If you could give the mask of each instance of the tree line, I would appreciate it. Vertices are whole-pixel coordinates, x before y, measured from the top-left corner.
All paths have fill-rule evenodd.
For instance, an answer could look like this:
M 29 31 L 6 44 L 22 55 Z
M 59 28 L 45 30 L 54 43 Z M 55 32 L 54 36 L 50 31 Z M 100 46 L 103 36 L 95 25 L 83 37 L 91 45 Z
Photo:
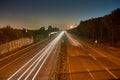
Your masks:
M 72 33 L 80 36 L 84 36 L 92 39 L 96 39 L 100 41 L 98 42 L 103 42 L 112 43 L 110 44 L 115 45 L 120 42 L 120 36 L 119 38 L 120 32 L 120 8 L 116 8 L 118 9 L 113 10 L 111 13 L 104 16 L 103 17 L 93 18 L 83 21 L 81 21 L 79 25 L 75 28 L 68 30 L 68 31 Z
M 39 41 L 44 38 L 48 37 L 48 34 L 51 32 L 55 31 L 59 31 L 59 28 L 54 27 L 50 26 L 49 25 L 47 30 L 46 31 L 45 27 L 41 27 L 41 28 L 36 30 L 32 30 L 24 29 L 25 28 L 21 29 L 13 29 L 11 26 L 7 25 L 6 27 L 0 28 L 0 44 L 8 42 L 14 40 L 25 37 L 33 37 L 35 42 Z
M 32 30 L 33 35 L 35 43 L 36 42 L 37 42 L 49 36 L 49 33 L 59 31 L 59 28 L 51 26 L 48 26 L 47 30 L 44 26 L 39 29 L 37 30 Z

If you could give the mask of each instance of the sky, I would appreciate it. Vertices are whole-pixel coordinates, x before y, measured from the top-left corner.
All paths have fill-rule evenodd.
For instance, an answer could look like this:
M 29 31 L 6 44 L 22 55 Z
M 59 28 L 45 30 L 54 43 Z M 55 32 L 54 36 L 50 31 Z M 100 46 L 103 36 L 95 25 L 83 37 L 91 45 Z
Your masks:
M 34 29 L 39 29 L 39 28 L 44 26 L 46 27 L 50 25 L 56 27 L 57 27 L 64 30 L 65 29 L 69 29 L 71 25 L 72 26 L 75 26 L 79 24 L 81 20 L 86 20 L 92 18 L 101 17 L 107 14 L 112 13 L 110 12 L 117 8 L 120 8 L 120 0 L 0 0 L 0 27 L 4 27 L 7 25 L 9 25 L 13 27 L 14 28 L 18 28 L 23 29 L 21 28 Z

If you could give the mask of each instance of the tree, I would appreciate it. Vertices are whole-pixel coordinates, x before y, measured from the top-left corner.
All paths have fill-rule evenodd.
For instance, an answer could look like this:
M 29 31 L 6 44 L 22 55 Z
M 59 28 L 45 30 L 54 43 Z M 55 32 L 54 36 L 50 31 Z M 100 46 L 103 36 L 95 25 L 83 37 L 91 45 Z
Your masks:
M 56 28 L 53 28 L 54 33 L 55 31 L 59 31 L 59 28 L 55 27 Z
M 109 31 L 109 32 L 111 39 L 112 45 L 116 44 L 114 43 L 118 41 L 117 36 L 120 36 L 118 34 L 120 31 L 120 9 L 119 8 L 111 12 L 111 14 L 109 14 L 103 17 L 102 21 L 105 26 L 106 26 Z M 117 32 L 117 30 L 118 30 L 118 31 Z
M 45 31 L 45 27 L 44 26 L 39 29 L 41 31 Z
M 48 26 L 48 27 L 47 31 L 50 32 L 54 31 L 53 30 L 52 26 Z

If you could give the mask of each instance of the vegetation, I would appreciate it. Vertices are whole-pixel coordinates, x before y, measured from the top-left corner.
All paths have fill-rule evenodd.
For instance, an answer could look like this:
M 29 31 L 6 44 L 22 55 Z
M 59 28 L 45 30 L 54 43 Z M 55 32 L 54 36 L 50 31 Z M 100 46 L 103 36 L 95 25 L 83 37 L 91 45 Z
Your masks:
M 35 42 L 40 41 L 42 39 L 47 37 L 50 32 L 54 31 L 58 31 L 60 29 L 58 28 L 54 28 L 51 26 L 50 25 L 46 31 L 45 28 L 46 27 L 41 27 L 40 29 L 36 30 L 28 30 L 23 28 L 22 30 L 20 29 L 14 29 L 10 26 L 9 25 L 3 28 L 0 28 L 0 44 L 10 41 L 20 38 L 25 37 L 33 37 Z
M 34 38 L 34 41 L 37 42 L 49 36 L 47 35 L 52 32 L 59 31 L 59 28 L 56 28 L 55 26 L 55 28 L 51 26 L 48 26 L 48 29 L 46 31 L 45 27 L 41 27 L 40 29 L 36 30 L 32 30 Z
M 109 14 L 102 17 L 94 18 L 88 20 L 82 21 L 80 23 L 77 27 L 69 30 L 69 32 L 71 32 L 73 34 L 80 36 L 84 36 L 95 40 L 96 39 L 100 41 L 98 42 L 105 42 L 110 43 L 114 46 L 120 42 L 120 36 L 119 38 L 120 30 L 120 8 L 118 8 L 114 10 Z
M 28 31 L 27 33 L 25 29 L 21 30 L 18 29 L 14 29 L 9 26 L 7 26 L 5 27 L 0 29 L 0 44 L 3 43 L 13 40 L 23 37 L 31 37 L 33 35 Z
M 54 68 L 51 74 L 50 79 L 51 80 L 69 80 L 69 76 L 67 72 L 68 72 L 68 66 L 67 61 L 68 63 L 68 56 L 67 58 L 68 55 L 66 51 L 66 43 L 65 45 L 66 39 L 65 40 L 66 36 L 64 34 L 63 41 L 61 43 L 60 51 L 58 52 L 57 57 L 56 64 L 55 62 Z

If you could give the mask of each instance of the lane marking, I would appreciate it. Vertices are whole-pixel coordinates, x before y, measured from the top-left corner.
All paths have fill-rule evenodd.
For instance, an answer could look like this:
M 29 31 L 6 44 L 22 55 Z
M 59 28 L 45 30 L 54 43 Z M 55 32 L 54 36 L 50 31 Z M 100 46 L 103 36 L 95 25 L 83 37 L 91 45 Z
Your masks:
M 93 48 L 86 45 L 88 47 L 93 50 L 97 53 L 104 57 L 108 57 L 97 50 Z
M 95 60 L 98 62 L 99 62 L 99 65 L 100 63 L 102 67 L 105 68 L 106 71 L 116 79 L 119 79 L 117 76 L 112 73 L 109 69 L 102 65 L 103 64 L 98 61 L 97 60 L 92 54 L 87 54 L 90 56 Z M 97 50 L 91 47 L 84 43 L 85 46 L 91 49 L 97 53 L 104 57 L 108 57 Z M 87 70 L 93 79 L 94 80 L 95 80 L 94 76 L 92 74 L 89 70 L 88 68 Z M 84 47 L 80 45 L 83 49 L 84 49 Z M 69 37 L 73 38 L 70 36 L 69 36 Z M 85 64 L 84 66 L 86 67 Z M 76 41 L 75 39 L 74 41 Z M 73 39 L 72 40 L 73 42 Z
M 110 74 L 116 79 L 119 79 L 117 76 L 112 73 L 109 69 L 105 67 L 105 70 Z
M 96 61 L 97 60 L 96 57 L 95 57 L 91 54 L 87 54 L 90 56 Z
M 94 80 L 96 80 L 93 75 L 88 68 L 86 69 L 92 78 Z

